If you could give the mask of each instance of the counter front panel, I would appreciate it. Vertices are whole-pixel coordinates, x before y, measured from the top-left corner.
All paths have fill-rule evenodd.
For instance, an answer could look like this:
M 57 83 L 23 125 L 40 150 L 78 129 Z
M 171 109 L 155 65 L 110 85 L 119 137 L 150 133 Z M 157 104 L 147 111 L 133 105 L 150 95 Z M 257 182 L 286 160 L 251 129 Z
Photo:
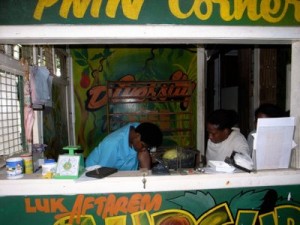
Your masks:
M 147 175 L 145 187 L 142 181 L 143 176 L 138 172 L 120 172 L 103 179 L 94 179 L 85 177 L 75 180 L 40 179 L 40 175 L 33 174 L 17 180 L 0 179 L 0 214 L 1 224 L 12 225 L 20 224 L 25 225 L 39 224 L 48 225 L 78 224 L 93 225 L 128 225 L 132 224 L 149 225 L 168 225 L 172 224 L 185 225 L 202 225 L 235 224 L 252 225 L 259 221 L 261 225 L 290 224 L 300 224 L 300 181 L 299 171 L 289 170 L 285 171 L 269 171 L 257 173 L 180 175 L 159 176 Z

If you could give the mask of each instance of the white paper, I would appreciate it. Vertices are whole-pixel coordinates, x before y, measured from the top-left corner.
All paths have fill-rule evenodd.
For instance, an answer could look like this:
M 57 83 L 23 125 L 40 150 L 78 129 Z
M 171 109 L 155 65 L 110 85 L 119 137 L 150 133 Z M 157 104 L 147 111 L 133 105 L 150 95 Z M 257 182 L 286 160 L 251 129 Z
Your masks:
M 236 168 L 230 165 L 225 162 L 221 161 L 217 161 L 209 160 L 208 162 L 208 166 L 209 166 L 213 169 L 218 172 L 226 172 L 230 173 L 234 171 L 235 169 Z
M 267 169 L 288 168 L 290 163 L 291 151 L 294 146 L 293 142 L 293 138 L 295 125 L 295 117 L 284 117 L 282 118 L 266 118 L 258 119 L 257 126 L 257 131 L 255 140 L 254 144 L 256 151 L 256 169 L 259 170 L 263 169 Z

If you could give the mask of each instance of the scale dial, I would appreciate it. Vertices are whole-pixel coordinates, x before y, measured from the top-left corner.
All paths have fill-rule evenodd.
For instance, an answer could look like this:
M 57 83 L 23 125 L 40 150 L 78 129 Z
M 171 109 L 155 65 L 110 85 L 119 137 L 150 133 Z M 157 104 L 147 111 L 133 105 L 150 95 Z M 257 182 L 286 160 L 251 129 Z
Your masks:
M 79 164 L 80 158 L 79 156 L 69 155 L 60 155 L 58 161 L 57 169 L 56 174 L 58 174 L 61 176 L 77 176 L 79 172 Z

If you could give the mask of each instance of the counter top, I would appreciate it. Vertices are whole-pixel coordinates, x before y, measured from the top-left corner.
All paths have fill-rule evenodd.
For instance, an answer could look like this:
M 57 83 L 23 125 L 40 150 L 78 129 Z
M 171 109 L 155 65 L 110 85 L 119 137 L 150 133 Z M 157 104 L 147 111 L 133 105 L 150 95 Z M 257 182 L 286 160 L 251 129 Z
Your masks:
M 42 195 L 52 195 L 61 194 L 65 195 L 103 193 L 118 193 L 141 192 L 173 191 L 180 190 L 198 190 L 228 188 L 248 187 L 292 185 L 300 184 L 300 170 L 290 169 L 282 169 L 280 170 L 268 170 L 249 173 L 242 172 L 238 173 L 198 173 L 182 174 L 174 173 L 170 175 L 152 175 L 151 171 L 147 171 L 145 189 L 142 181 L 144 172 L 140 171 L 120 171 L 102 179 L 88 178 L 84 174 L 78 179 L 44 179 L 41 174 L 35 174 L 25 175 L 20 179 L 10 180 L 6 178 L 5 174 L 0 174 L 0 196 Z

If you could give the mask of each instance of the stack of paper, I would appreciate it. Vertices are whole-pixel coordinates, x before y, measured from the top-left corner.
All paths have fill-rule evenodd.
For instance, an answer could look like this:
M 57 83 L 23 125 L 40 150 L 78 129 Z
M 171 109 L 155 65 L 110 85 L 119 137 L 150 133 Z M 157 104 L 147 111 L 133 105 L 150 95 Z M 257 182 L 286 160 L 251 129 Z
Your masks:
M 217 161 L 209 160 L 208 162 L 208 166 L 209 166 L 213 169 L 218 172 L 223 172 L 232 173 L 235 169 L 236 168 L 230 165 L 225 162 L 221 161 Z
M 295 146 L 293 140 L 295 125 L 295 117 L 283 117 L 281 118 L 262 118 L 258 119 L 256 136 L 254 144 L 254 149 L 256 149 L 256 155 L 253 156 L 256 158 L 256 170 L 269 169 L 288 168 L 290 163 L 291 151 Z

